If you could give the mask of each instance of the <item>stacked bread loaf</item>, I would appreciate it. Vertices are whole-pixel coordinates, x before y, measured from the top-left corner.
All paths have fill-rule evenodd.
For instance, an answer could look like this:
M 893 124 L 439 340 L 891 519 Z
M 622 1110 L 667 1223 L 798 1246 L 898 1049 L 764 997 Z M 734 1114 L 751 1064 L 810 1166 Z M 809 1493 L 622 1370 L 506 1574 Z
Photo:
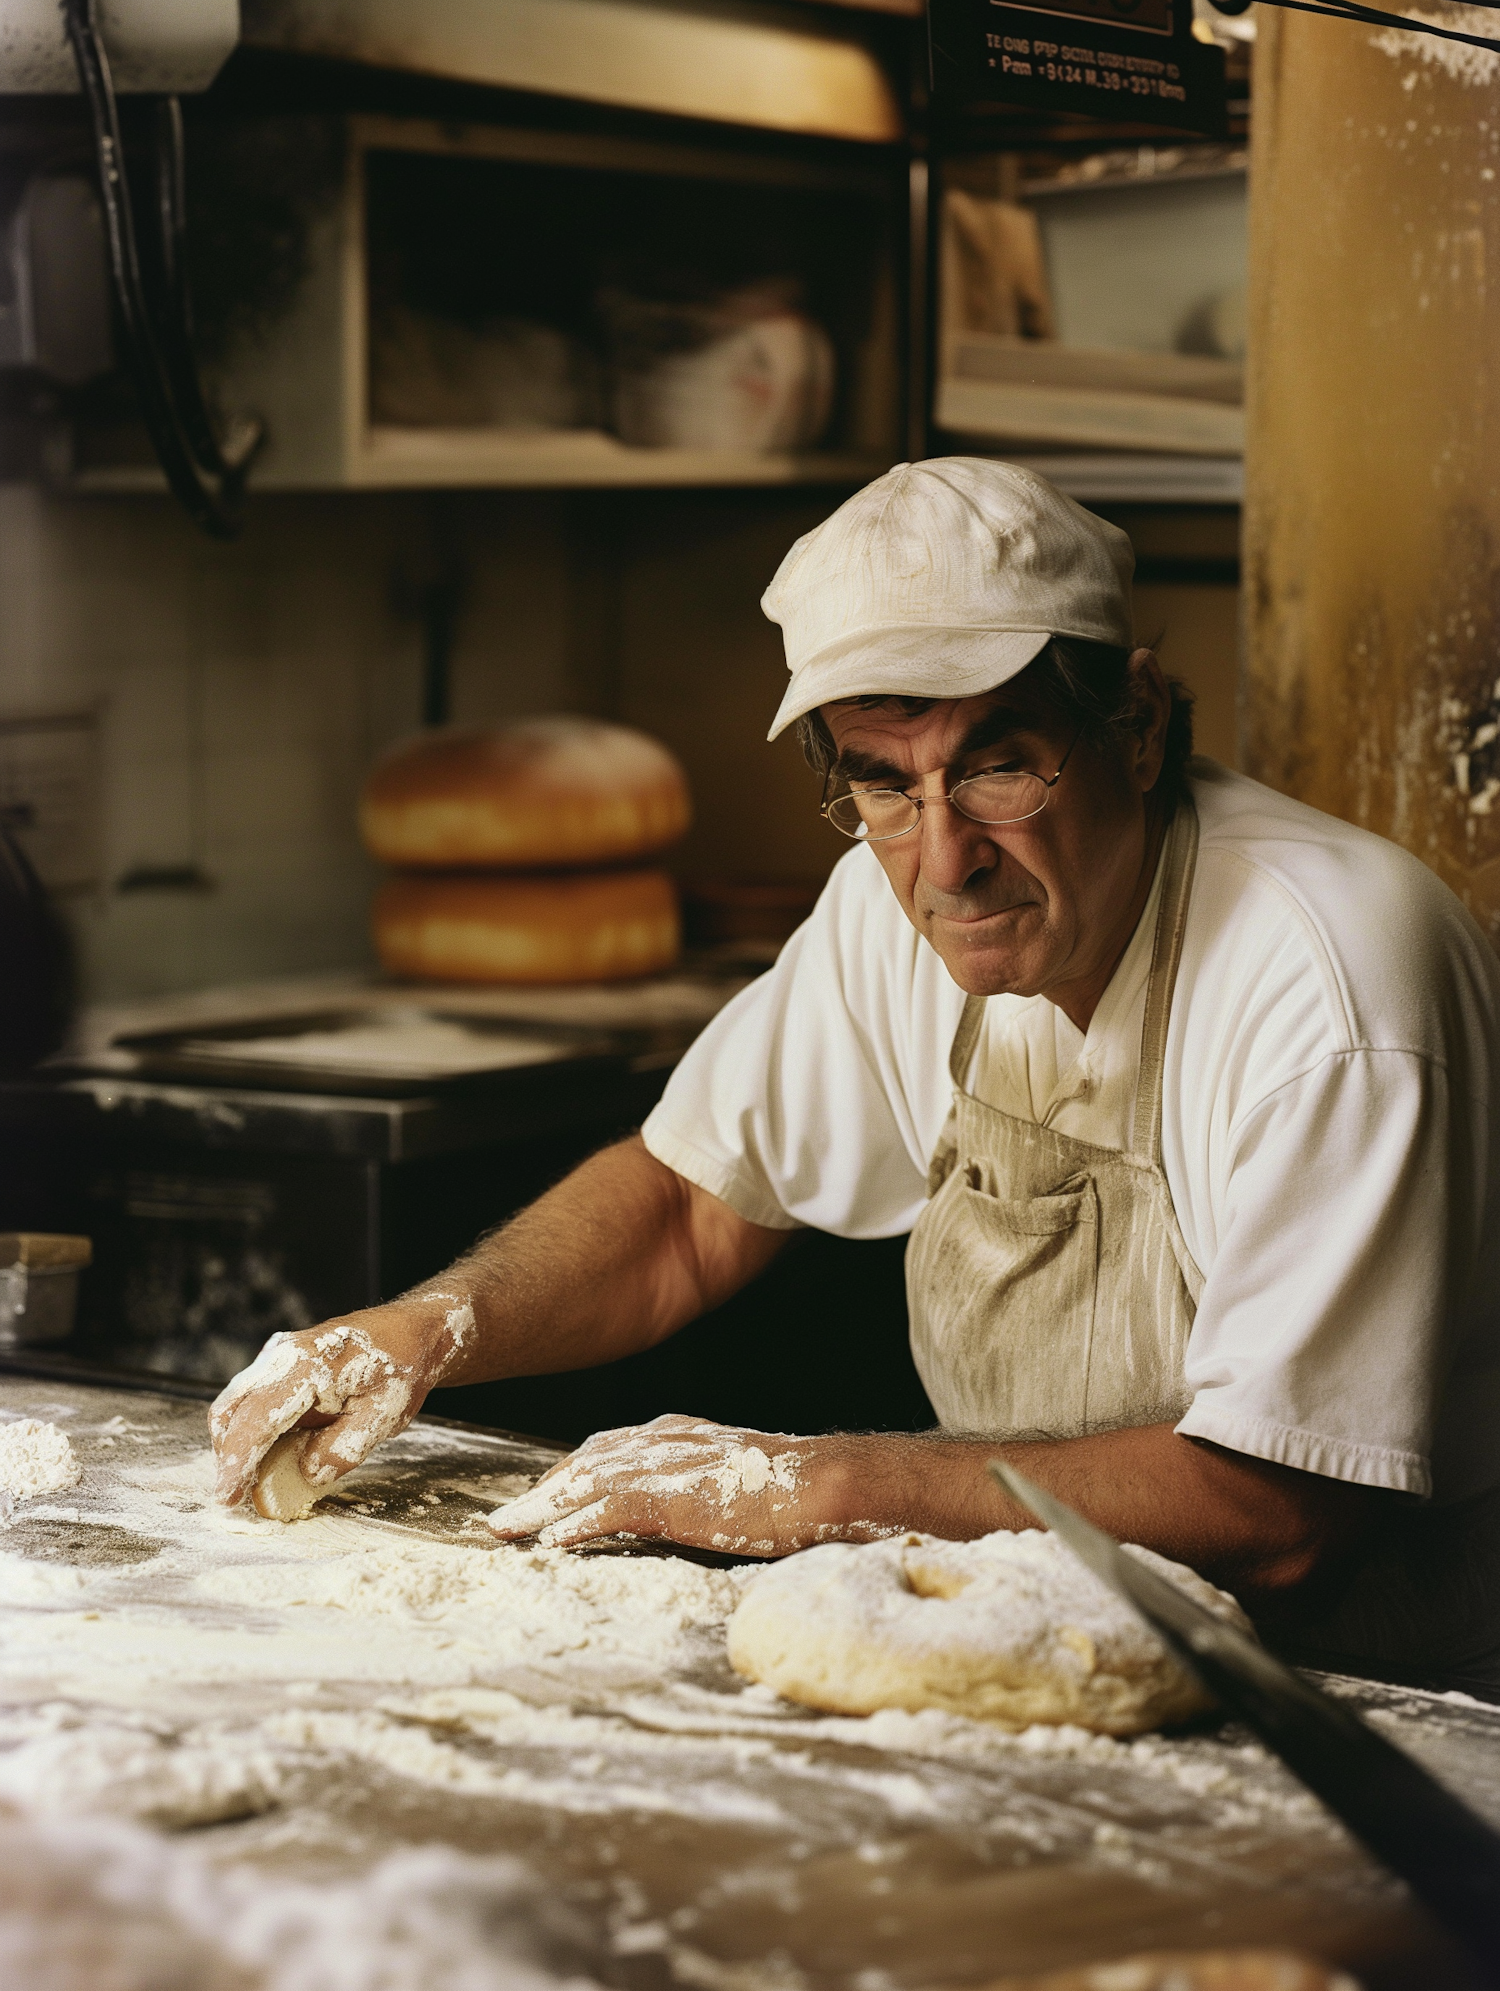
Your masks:
M 373 769 L 364 789 L 359 823 L 371 855 L 394 869 L 374 902 L 374 937 L 379 959 L 390 973 L 417 979 L 517 983 L 605 981 L 656 972 L 675 961 L 681 941 L 676 887 L 665 870 L 641 863 L 680 837 L 691 817 L 683 769 L 665 747 L 645 734 L 617 725 L 567 715 L 522 720 L 490 731 L 435 730 L 396 747 Z

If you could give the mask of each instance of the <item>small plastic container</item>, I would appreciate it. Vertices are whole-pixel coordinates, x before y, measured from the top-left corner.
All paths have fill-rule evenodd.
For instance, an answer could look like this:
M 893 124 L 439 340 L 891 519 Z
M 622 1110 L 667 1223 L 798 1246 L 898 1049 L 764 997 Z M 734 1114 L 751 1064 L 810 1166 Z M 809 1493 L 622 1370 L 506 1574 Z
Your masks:
M 91 1240 L 81 1236 L 33 1233 L 0 1233 L 0 1349 L 58 1344 L 67 1340 L 73 1330 L 79 1274 L 92 1260 Z

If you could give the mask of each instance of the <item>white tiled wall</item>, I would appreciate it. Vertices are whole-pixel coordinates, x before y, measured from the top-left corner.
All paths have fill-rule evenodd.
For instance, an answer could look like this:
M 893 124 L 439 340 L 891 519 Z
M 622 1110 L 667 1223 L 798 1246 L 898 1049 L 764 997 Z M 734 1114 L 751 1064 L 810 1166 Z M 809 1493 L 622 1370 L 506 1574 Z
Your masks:
M 414 493 L 255 497 L 242 539 L 226 546 L 206 540 L 164 499 L 57 499 L 29 486 L 0 487 L 0 718 L 97 707 L 100 727 L 101 885 L 68 896 L 89 998 L 109 1000 L 366 962 L 366 913 L 374 879 L 353 827 L 359 780 L 380 748 L 418 723 L 422 648 L 412 603 L 421 583 L 447 572 L 462 583 L 451 678 L 453 718 L 471 724 L 548 709 L 594 710 L 655 731 L 682 756 L 695 792 L 695 826 L 671 860 L 685 876 L 820 877 L 845 847 L 817 816 L 818 786 L 789 735 L 768 747 L 763 735 L 786 682 L 779 632 L 760 615 L 759 596 L 792 539 L 822 518 L 843 492 Z M 1234 589 L 1143 588 L 1140 626 L 1166 629 L 1165 659 L 1199 691 L 1202 745 L 1233 757 Z M 210 890 L 119 892 L 119 880 L 140 867 L 202 870 Z
M 165 499 L 59 499 L 27 485 L 0 486 L 0 717 L 95 708 L 100 726 L 101 879 L 96 889 L 67 895 L 87 997 L 100 1001 L 271 974 L 355 965 L 367 959 L 366 912 L 375 874 L 359 848 L 353 816 L 360 779 L 377 751 L 418 722 L 422 647 L 410 604 L 414 583 L 448 560 L 468 577 L 454 660 L 454 717 L 478 719 L 575 703 L 577 635 L 569 620 L 566 537 L 560 502 L 538 498 L 387 496 L 270 497 L 253 500 L 243 538 L 227 546 L 206 540 Z M 119 880 L 140 869 L 200 870 L 208 888 L 119 892 Z

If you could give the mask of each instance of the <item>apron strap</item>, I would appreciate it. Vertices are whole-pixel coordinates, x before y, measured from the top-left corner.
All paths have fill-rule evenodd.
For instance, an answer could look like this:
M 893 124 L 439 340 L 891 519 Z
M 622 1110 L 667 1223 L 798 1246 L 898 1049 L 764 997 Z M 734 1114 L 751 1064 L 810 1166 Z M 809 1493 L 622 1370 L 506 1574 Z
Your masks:
M 966 1000 L 950 1052 L 949 1069 L 953 1085 L 958 1090 L 963 1090 L 967 1071 L 982 1027 L 987 997 L 970 994 Z
M 1199 823 L 1191 796 L 1184 794 L 1168 827 L 1163 862 L 1164 872 L 1143 1023 L 1141 1053 L 1132 1124 L 1131 1153 L 1160 1162 L 1165 1051 L 1172 998 L 1180 959 L 1199 840 Z
M 1184 933 L 1199 839 L 1199 827 L 1195 804 L 1185 793 L 1168 827 L 1161 863 L 1164 869 L 1143 1023 L 1141 1053 L 1132 1123 L 1130 1152 L 1159 1161 L 1166 1038 L 1171 1004 Z M 983 1022 L 986 997 L 969 994 L 950 1051 L 949 1070 L 955 1089 L 962 1090 Z

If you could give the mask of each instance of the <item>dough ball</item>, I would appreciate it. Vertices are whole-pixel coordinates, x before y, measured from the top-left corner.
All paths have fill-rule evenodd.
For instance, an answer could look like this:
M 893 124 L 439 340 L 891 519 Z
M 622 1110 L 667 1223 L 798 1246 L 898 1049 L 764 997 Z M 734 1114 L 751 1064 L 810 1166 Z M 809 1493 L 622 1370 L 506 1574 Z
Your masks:
M 398 745 L 378 763 L 366 782 L 360 812 L 361 831 L 370 854 L 385 864 L 406 869 L 530 869 L 593 866 L 641 857 L 672 844 L 688 826 L 692 810 L 685 775 L 666 747 L 642 732 L 596 720 L 565 715 L 530 718 L 488 731 L 440 730 Z
M 497 983 L 599 982 L 652 974 L 673 965 L 680 949 L 680 922 L 675 887 L 666 872 L 642 871 L 532 878 L 410 875 L 388 879 L 376 898 L 373 919 L 375 944 L 381 963 L 392 974 L 413 979 Z
M 301 1475 L 300 1464 L 305 1449 L 313 1433 L 295 1429 L 278 1439 L 261 1462 L 252 1496 L 254 1506 L 263 1517 L 288 1523 L 307 1518 L 315 1504 L 331 1487 L 314 1487 Z
M 850 1714 L 934 1708 L 1019 1729 L 1035 1723 L 1072 1725 L 1124 1737 L 1181 1720 L 1211 1704 L 1200 1688 L 1135 1614 L 1048 1532 L 1000 1532 L 971 1543 L 951 1543 L 917 1534 L 869 1545 L 827 1544 L 794 1555 L 758 1574 L 729 1624 L 729 1657 L 736 1670 L 791 1700 L 826 1711 Z M 1133 1545 L 1125 1551 L 1144 1560 L 1218 1615 L 1246 1630 L 1250 1626 L 1234 1600 L 1182 1566 Z
M 1215 1951 L 1154 1952 L 1032 1976 L 1005 1978 L 991 1982 L 986 1991 L 1361 1991 L 1354 1978 L 1320 1961 L 1280 1949 L 1236 1949 Z

